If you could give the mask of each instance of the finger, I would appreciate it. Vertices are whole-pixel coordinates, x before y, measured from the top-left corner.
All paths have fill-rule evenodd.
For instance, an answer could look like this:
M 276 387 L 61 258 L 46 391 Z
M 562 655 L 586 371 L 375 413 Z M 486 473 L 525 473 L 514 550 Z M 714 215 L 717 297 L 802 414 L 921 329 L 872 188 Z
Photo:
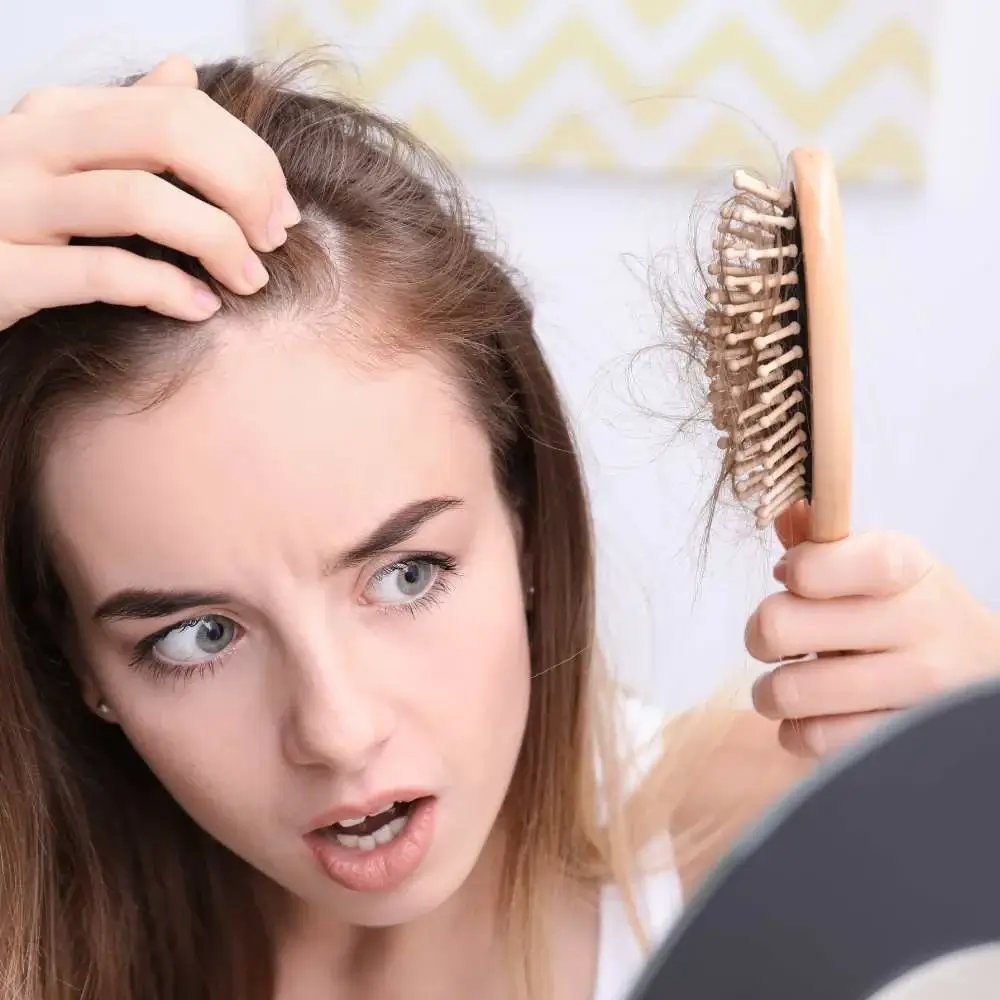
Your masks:
M 745 646 L 750 655 L 761 662 L 772 663 L 809 654 L 858 650 L 869 652 L 883 651 L 903 644 L 905 637 L 899 635 L 900 625 L 890 599 L 846 598 L 817 601 L 782 591 L 768 596 L 760 605 L 748 621 L 745 632 Z
M 283 171 L 273 151 L 260 137 L 198 89 L 153 87 L 101 88 L 93 106 L 62 114 L 22 117 L 20 145 L 48 172 L 60 174 L 99 169 L 143 169 L 155 172 L 169 171 L 237 220 L 253 247 L 269 251 L 284 242 L 287 227 L 298 221 L 298 212 L 286 189 Z
M 774 523 L 776 535 L 784 549 L 788 550 L 804 541 L 808 538 L 809 509 L 804 501 L 799 501 L 793 505 L 779 516 Z
M 898 713 L 892 712 L 874 712 L 865 714 L 800 721 L 787 720 L 780 725 L 778 733 L 779 742 L 789 752 L 798 757 L 813 758 L 822 758 L 844 750 L 857 743 Z
M 759 714 L 771 720 L 797 719 L 905 709 L 940 693 L 946 685 L 942 674 L 933 663 L 925 662 L 910 654 L 893 651 L 888 653 L 858 654 L 781 664 L 757 679 L 752 692 L 753 705 Z
M 11 114 L 20 115 L 46 115 L 61 114 L 84 108 L 89 108 L 95 105 L 103 88 L 59 85 L 51 85 L 32 90 L 19 99 L 11 110 Z
M 267 272 L 234 219 L 219 209 L 197 199 L 161 178 L 147 172 L 104 170 L 47 178 L 38 183 L 34 198 L 25 197 L 22 190 L 16 203 L 6 204 L 7 198 L 0 191 L 0 225 L 6 239 L 14 243 L 64 242 L 70 237 L 108 237 L 137 235 L 199 259 L 214 277 L 240 295 L 258 291 L 267 281 Z
M 868 533 L 850 536 L 840 541 L 821 544 L 806 542 L 787 552 L 776 574 L 788 590 L 800 596 L 818 600 L 850 596 L 890 597 L 916 586 L 935 566 L 934 560 L 916 541 L 904 535 L 889 533 Z
M 19 319 L 45 308 L 96 302 L 147 308 L 167 316 L 193 321 L 206 319 L 218 310 L 220 302 L 205 285 L 167 263 L 149 260 L 114 247 L 44 246 L 0 246 L 0 273 L 4 274 L 4 287 L 12 290 L 0 300 L 0 329 L 8 327 Z
M 198 88 L 198 76 L 196 67 L 189 59 L 179 54 L 172 54 L 159 63 L 148 73 L 136 81 L 132 86 L 159 86 L 166 87 L 173 86 Z

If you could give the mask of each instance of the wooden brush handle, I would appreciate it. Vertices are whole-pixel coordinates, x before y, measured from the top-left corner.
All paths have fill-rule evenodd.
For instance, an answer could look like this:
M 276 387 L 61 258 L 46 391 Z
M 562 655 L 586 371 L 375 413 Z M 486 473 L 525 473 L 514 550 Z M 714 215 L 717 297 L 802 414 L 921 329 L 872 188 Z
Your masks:
M 849 310 L 840 203 L 835 170 L 829 154 L 819 149 L 796 149 L 790 156 L 802 247 L 802 264 L 805 274 L 808 361 L 810 394 L 810 450 L 812 462 L 809 539 L 820 542 L 837 541 L 850 534 L 852 486 L 852 395 Z

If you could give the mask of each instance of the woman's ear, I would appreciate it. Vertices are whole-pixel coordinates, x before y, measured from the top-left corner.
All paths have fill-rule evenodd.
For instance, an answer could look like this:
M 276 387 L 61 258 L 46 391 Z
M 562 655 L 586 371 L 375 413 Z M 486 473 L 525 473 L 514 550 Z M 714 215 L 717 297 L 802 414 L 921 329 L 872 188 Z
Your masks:
M 77 653 L 70 661 L 82 665 L 77 672 L 79 679 L 80 694 L 85 706 L 101 720 L 107 722 L 117 722 L 117 717 L 103 693 L 97 677 L 89 666 L 85 665 L 84 659 Z M 64 655 L 69 654 L 69 649 L 64 646 Z
M 101 692 L 96 680 L 89 670 L 81 680 L 81 696 L 87 708 L 103 721 L 112 722 L 117 721 L 113 711 Z
M 37 599 L 34 610 L 38 621 L 46 624 L 47 628 L 56 638 L 56 643 L 59 653 L 78 682 L 81 699 L 86 707 L 90 711 L 103 721 L 116 722 L 117 718 L 110 705 L 103 695 L 97 678 L 87 664 L 79 634 L 68 613 L 64 615 L 54 614 L 50 611 L 51 604 Z M 60 586 L 60 592 L 65 600 L 65 593 Z
M 101 699 L 99 689 L 95 680 L 89 672 L 81 679 L 81 695 L 84 702 L 91 711 L 96 711 L 96 706 Z

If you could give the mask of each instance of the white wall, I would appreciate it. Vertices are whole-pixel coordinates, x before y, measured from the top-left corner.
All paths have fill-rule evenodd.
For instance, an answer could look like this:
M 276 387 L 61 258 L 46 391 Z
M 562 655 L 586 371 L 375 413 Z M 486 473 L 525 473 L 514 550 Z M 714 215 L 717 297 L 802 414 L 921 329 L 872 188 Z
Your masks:
M 1000 540 L 994 508 L 998 489 L 995 401 L 1000 399 L 1000 327 L 993 311 L 999 282 L 993 209 L 1000 172 L 1000 70 L 993 42 L 1000 19 L 992 0 L 949 0 L 940 4 L 936 92 L 929 184 L 920 192 L 849 190 L 844 195 L 855 334 L 856 527 L 891 527 L 916 534 L 958 572 L 975 594 L 1000 607 Z M 624 257 L 647 261 L 654 250 L 684 243 L 696 186 L 613 181 L 475 176 L 468 177 L 475 196 L 491 205 L 505 245 L 534 285 L 541 332 L 581 427 L 598 518 L 605 617 L 610 646 L 630 676 L 644 681 L 663 702 L 681 703 L 704 693 L 728 671 L 745 667 L 741 633 L 746 615 L 768 588 L 769 557 L 734 529 L 719 533 L 701 590 L 696 587 L 697 507 L 705 499 L 711 447 L 666 446 L 670 430 L 638 415 L 623 389 L 624 359 L 656 336 L 656 319 L 646 289 Z M 243 0 L 178 0 L 141 6 L 138 0 L 51 0 L 0 10 L 0 102 L 7 103 L 28 86 L 44 82 L 96 79 L 135 68 L 176 48 L 203 58 L 243 51 L 247 43 Z M 652 403 L 657 386 L 646 371 L 642 398 Z M 663 383 L 663 405 L 672 405 L 671 388 Z

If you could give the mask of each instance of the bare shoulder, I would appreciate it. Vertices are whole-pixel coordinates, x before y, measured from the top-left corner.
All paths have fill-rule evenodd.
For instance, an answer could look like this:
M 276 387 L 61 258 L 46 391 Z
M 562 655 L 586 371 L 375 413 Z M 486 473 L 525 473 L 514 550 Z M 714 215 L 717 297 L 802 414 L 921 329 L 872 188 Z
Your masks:
M 733 709 L 718 717 L 713 727 L 693 726 L 684 716 L 666 726 L 667 751 L 682 768 L 684 786 L 671 811 L 671 827 L 679 872 L 687 898 L 745 829 L 811 771 L 815 763 L 791 755 L 778 741 L 778 727 L 753 712 Z M 698 733 L 698 738 L 689 738 L 689 733 Z

